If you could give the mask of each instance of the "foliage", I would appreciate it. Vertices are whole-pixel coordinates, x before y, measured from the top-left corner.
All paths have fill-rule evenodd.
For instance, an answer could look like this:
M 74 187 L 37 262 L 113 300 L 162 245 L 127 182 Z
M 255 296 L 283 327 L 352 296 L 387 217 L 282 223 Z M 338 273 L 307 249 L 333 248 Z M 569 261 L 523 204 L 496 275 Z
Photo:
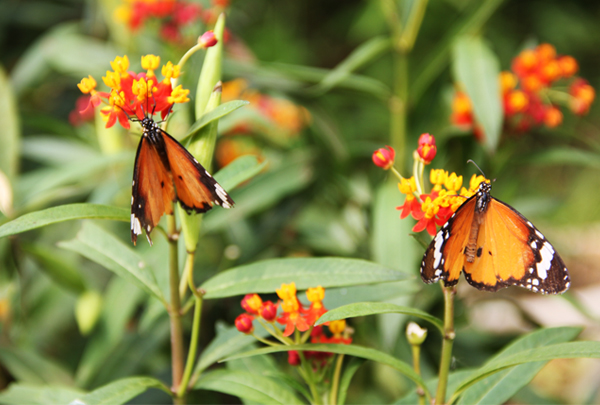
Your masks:
M 424 206 L 408 204 L 418 185 L 392 182 L 382 168 L 404 175 L 414 169 L 423 184 L 423 164 L 469 177 L 476 169 L 465 162 L 471 158 L 494 180 L 494 194 L 548 230 L 569 267 L 574 290 L 599 283 L 582 248 L 585 225 L 600 220 L 600 194 L 595 192 L 600 155 L 597 103 L 592 105 L 594 90 L 600 88 L 596 57 L 598 36 L 594 5 L 584 2 L 453 1 L 397 0 L 354 2 L 184 1 L 128 2 L 100 0 L 93 2 L 0 2 L 4 19 L 0 74 L 0 317 L 0 403 L 34 403 L 332 403 L 477 403 L 592 402 L 598 396 L 596 379 L 571 397 L 552 398 L 549 389 L 532 391 L 530 382 L 550 360 L 600 357 L 600 347 L 592 328 L 569 327 L 562 317 L 550 328 L 526 306 L 532 293 L 511 288 L 491 295 L 481 295 L 460 281 L 456 301 L 449 289 L 427 286 L 418 279 L 419 263 L 430 236 L 414 233 L 427 228 L 432 234 L 453 212 L 427 218 Z M 180 63 L 183 73 L 172 78 L 189 92 L 191 102 L 178 104 L 168 118 L 168 131 L 194 154 L 236 202 L 231 211 L 217 207 L 202 215 L 190 215 L 182 208 L 155 228 L 152 247 L 141 238 L 134 248 L 129 239 L 131 181 L 140 125 L 106 127 L 102 111 L 91 109 L 76 87 L 83 77 L 102 77 L 116 56 L 128 55 L 133 71 L 140 71 L 141 56 L 151 54 Z M 537 125 L 519 133 L 510 130 L 500 73 L 512 69 L 514 57 L 541 44 L 552 44 L 558 54 L 575 57 L 579 78 L 555 82 L 540 98 L 554 107 L 552 125 Z M 242 334 L 235 326 L 243 296 L 258 293 L 282 306 L 299 299 L 295 312 L 304 317 L 306 306 L 323 305 L 324 314 L 290 335 L 255 312 L 246 312 L 256 322 Z M 473 320 L 487 301 L 509 301 L 526 327 L 497 333 Z M 275 291 L 292 282 L 300 291 L 319 286 L 325 288 L 324 299 L 284 298 Z M 591 324 L 599 322 L 570 291 L 556 300 Z M 351 344 L 330 341 L 314 333 L 327 323 L 334 339 L 336 321 L 347 319 L 343 337 L 352 335 Z M 471 104 L 469 126 L 456 125 L 456 92 L 464 92 Z M 410 319 L 428 329 L 426 341 L 415 343 L 403 333 Z M 420 212 L 419 222 L 399 218 Z M 454 197 L 466 194 L 445 184 Z

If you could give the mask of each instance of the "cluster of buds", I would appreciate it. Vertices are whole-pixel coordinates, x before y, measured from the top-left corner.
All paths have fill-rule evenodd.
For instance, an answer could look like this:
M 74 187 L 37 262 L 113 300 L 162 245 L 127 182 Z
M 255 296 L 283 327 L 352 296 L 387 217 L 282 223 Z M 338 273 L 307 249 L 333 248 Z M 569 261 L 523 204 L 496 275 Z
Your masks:
M 431 190 L 429 194 L 423 193 L 424 187 L 422 180 L 423 165 L 430 164 L 437 152 L 435 138 L 426 132 L 420 136 L 417 150 L 414 151 L 413 155 L 416 162 L 414 175 L 409 178 L 402 177 L 393 167 L 395 153 L 392 147 L 381 148 L 373 153 L 373 162 L 378 166 L 387 170 L 391 168 L 400 181 L 398 185 L 400 192 L 406 196 L 404 204 L 396 208 L 401 211 L 400 219 L 411 216 L 418 221 L 413 228 L 413 232 L 420 232 L 425 230 L 434 237 L 437 231 L 437 226 L 442 226 L 467 199 L 476 193 L 480 183 L 487 180 L 481 175 L 473 175 L 469 183 L 469 188 L 463 187 L 463 177 L 453 173 L 449 173 L 442 169 L 431 169 L 429 178 L 431 185 Z
M 430 163 L 436 157 L 437 149 L 435 138 L 427 132 L 420 135 L 418 142 L 418 148 L 414 151 L 413 156 L 414 159 L 426 165 Z M 395 171 L 393 167 L 395 156 L 395 151 L 391 146 L 387 146 L 384 148 L 380 148 L 373 153 L 372 157 L 373 163 L 377 166 L 382 168 L 385 170 L 391 169 Z
M 237 79 L 223 83 L 222 103 L 234 100 L 245 100 L 250 102 L 244 109 L 244 115 L 232 115 L 234 124 L 223 132 L 225 136 L 221 138 L 217 147 L 216 155 L 218 163 L 222 167 L 241 155 L 250 154 L 260 156 L 261 152 L 254 137 L 247 135 L 259 135 L 269 139 L 273 145 L 285 145 L 297 137 L 310 121 L 310 113 L 303 107 L 295 104 L 287 99 L 266 95 L 251 87 L 248 81 L 244 79 Z
M 524 132 L 533 127 L 544 125 L 550 129 L 562 124 L 563 114 L 559 107 L 569 108 L 575 115 L 585 115 L 595 97 L 595 91 L 585 80 L 574 76 L 578 69 L 577 61 L 569 55 L 558 56 L 554 47 L 546 43 L 538 46 L 534 49 L 527 49 L 521 52 L 512 62 L 511 71 L 502 71 L 499 78 L 501 89 L 506 128 L 518 132 Z M 452 102 L 452 113 L 451 120 L 453 124 L 465 130 L 473 130 L 476 137 L 482 139 L 484 135 L 481 128 L 474 120 L 471 102 L 467 95 L 461 91 L 457 91 Z M 568 85 L 568 93 L 560 89 Z
M 290 336 L 296 329 L 301 332 L 305 332 L 311 328 L 321 315 L 327 311 L 321 302 L 324 298 L 325 291 L 323 287 L 310 288 L 305 292 L 310 304 L 309 308 L 305 308 L 298 299 L 296 293 L 296 287 L 294 282 L 287 284 L 282 284 L 281 288 L 276 290 L 280 300 L 276 305 L 270 301 L 263 302 L 259 295 L 255 294 L 249 294 L 244 297 L 241 303 L 242 308 L 247 312 L 237 317 L 235 322 L 237 329 L 241 332 L 248 334 L 253 333 L 253 327 L 252 322 L 255 318 L 259 318 L 269 323 L 277 322 L 286 326 L 282 336 Z M 282 312 L 278 318 L 278 309 L 281 309 Z
M 90 96 L 87 108 L 81 111 L 82 115 L 88 114 L 88 110 L 93 109 L 103 103 L 107 105 L 101 109 L 102 116 L 107 121 L 106 128 L 112 127 L 117 121 L 127 130 L 130 126 L 129 119 L 135 119 L 142 120 L 145 116 L 160 113 L 163 119 L 171 110 L 174 103 L 183 103 L 188 101 L 189 90 L 183 89 L 181 85 L 172 89 L 172 79 L 179 78 L 180 68 L 169 61 L 161 70 L 163 79 L 159 81 L 154 72 L 160 66 L 160 57 L 152 55 L 141 56 L 141 66 L 146 72 L 137 73 L 128 71 L 130 61 L 126 55 L 115 59 L 110 64 L 114 71 L 108 71 L 102 80 L 110 88 L 110 92 L 100 92 L 96 90 L 97 82 L 91 75 L 82 79 L 78 86 L 82 93 Z
M 198 20 L 202 20 L 207 25 L 213 24 L 217 16 L 228 5 L 226 1 L 222 0 L 218 1 L 214 1 L 210 9 L 203 10 L 200 4 L 193 2 L 187 2 L 179 0 L 127 0 L 115 10 L 115 18 L 128 26 L 131 31 L 135 32 L 151 21 L 158 21 L 160 28 L 160 34 L 162 38 L 172 43 L 177 44 L 185 42 L 183 33 L 186 27 L 193 27 Z

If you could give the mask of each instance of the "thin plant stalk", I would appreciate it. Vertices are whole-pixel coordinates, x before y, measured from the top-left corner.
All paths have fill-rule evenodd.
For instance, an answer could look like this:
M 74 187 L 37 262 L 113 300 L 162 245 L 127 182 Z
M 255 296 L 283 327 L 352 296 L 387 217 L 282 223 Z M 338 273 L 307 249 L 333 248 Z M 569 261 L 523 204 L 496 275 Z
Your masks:
M 169 312 L 171 331 L 172 374 L 172 388 L 173 392 L 178 392 L 182 380 L 184 368 L 184 359 L 183 332 L 181 316 L 181 303 L 179 293 L 178 246 L 177 244 L 178 234 L 176 227 L 176 221 L 174 215 L 169 215 L 167 218 L 167 228 L 169 248 L 169 273 L 170 303 Z
M 436 404 L 444 404 L 445 402 L 448 379 L 449 371 L 451 363 L 453 342 L 455 337 L 454 324 L 454 298 L 456 291 L 455 286 L 445 287 L 447 286 L 442 286 L 444 297 L 444 332 L 440 365 L 437 391 L 435 401 Z
M 344 358 L 344 354 L 338 354 L 335 365 L 330 391 L 330 395 L 329 404 L 332 405 L 336 405 L 338 400 L 339 383 L 340 379 L 342 366 Z

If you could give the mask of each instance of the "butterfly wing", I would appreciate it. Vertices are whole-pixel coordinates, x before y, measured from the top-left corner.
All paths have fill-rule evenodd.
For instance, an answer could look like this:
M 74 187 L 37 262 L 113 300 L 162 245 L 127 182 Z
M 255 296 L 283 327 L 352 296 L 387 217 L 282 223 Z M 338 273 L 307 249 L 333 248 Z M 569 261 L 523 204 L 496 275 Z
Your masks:
M 474 196 L 464 202 L 438 232 L 425 252 L 420 270 L 421 277 L 424 282 L 429 284 L 442 279 L 448 287 L 457 283 L 465 261 L 465 248 L 468 241 L 470 229 L 473 223 L 475 209 L 476 197 Z
M 470 284 L 481 290 L 496 291 L 510 285 L 514 285 L 526 288 L 534 292 L 555 294 L 564 292 L 569 288 L 570 280 L 566 266 L 551 244 L 535 226 L 518 212 L 508 205 L 492 197 L 480 227 L 476 244 L 476 253 L 472 264 L 465 260 L 464 265 L 465 277 Z
M 163 136 L 165 148 L 176 190 L 177 198 L 186 211 L 201 213 L 210 210 L 214 204 L 219 205 L 225 208 L 231 208 L 234 204 L 234 202 L 221 186 L 187 150 L 176 140 L 168 134 L 161 130 L 160 132 Z
M 131 229 L 132 243 L 136 244 L 137 236 L 142 234 L 142 229 L 146 231 L 149 243 L 152 244 L 149 234 L 158 223 L 162 214 L 173 214 L 172 203 L 176 198 L 172 177 L 164 157 L 160 157 L 163 153 L 158 146 L 151 143 L 145 135 L 140 140 L 136 155 L 132 188 L 131 215 Z

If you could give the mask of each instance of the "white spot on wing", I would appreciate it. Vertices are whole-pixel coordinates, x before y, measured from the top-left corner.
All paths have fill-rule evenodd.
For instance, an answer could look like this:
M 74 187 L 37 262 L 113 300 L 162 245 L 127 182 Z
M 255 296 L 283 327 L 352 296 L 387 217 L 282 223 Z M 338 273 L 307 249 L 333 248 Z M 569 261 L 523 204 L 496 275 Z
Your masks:
M 438 268 L 440 264 L 442 258 L 442 254 L 441 250 L 443 245 L 444 239 L 444 232 L 438 232 L 435 238 L 434 251 L 434 261 L 433 268 Z
M 550 269 L 552 260 L 554 256 L 554 250 L 552 246 L 548 242 L 544 242 L 540 250 L 542 260 L 536 264 L 537 276 L 543 280 L 547 278 L 547 271 Z
M 135 233 L 133 234 L 139 235 L 142 233 L 141 226 L 139 219 L 133 214 L 131 214 L 131 230 Z

